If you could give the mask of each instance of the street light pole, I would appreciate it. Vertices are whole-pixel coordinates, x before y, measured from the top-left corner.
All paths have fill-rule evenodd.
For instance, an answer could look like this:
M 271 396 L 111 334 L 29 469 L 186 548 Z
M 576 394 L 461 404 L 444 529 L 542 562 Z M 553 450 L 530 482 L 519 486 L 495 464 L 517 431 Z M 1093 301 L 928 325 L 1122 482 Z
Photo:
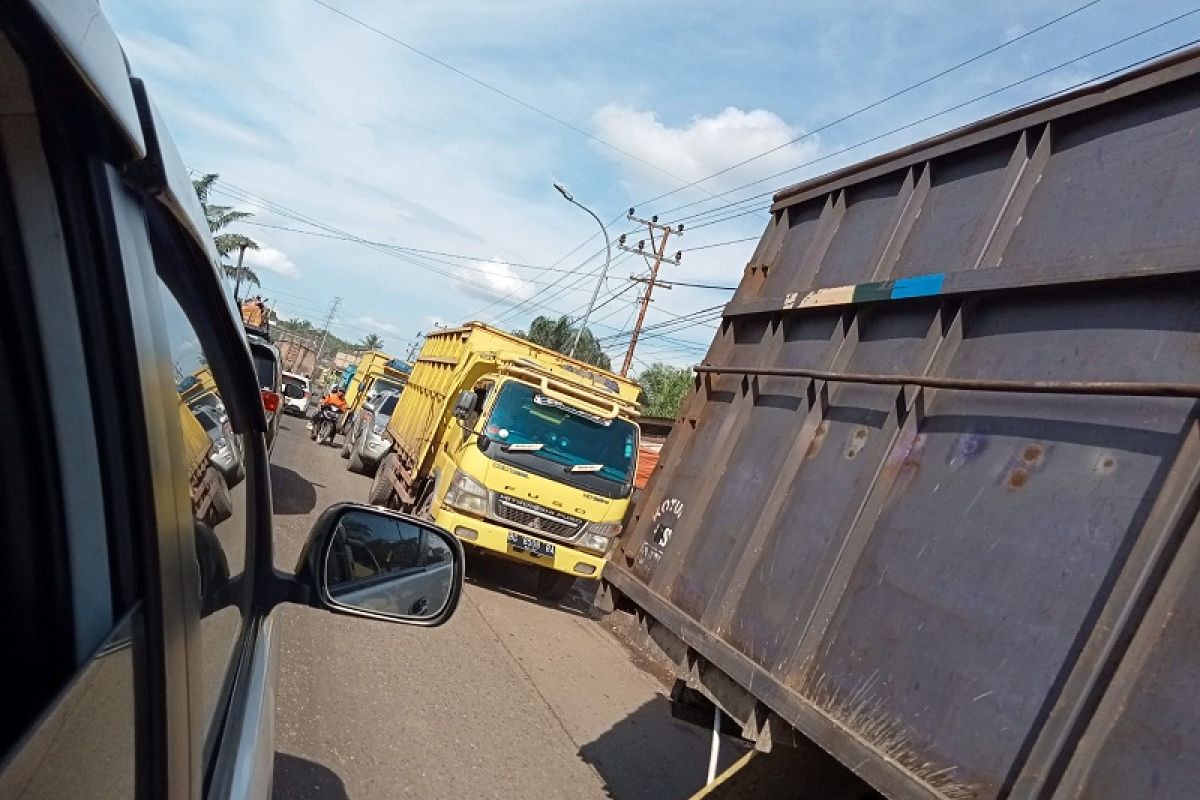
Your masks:
M 563 185 L 555 182 L 554 187 L 566 200 L 582 209 L 594 219 L 600 227 L 603 234 L 606 246 L 606 257 L 605 264 L 596 283 L 594 290 L 571 347 L 568 355 L 573 358 L 579 343 L 580 339 L 586 326 L 611 262 L 611 245 L 608 233 L 604 224 L 597 215 L 588 208 L 576 201 Z

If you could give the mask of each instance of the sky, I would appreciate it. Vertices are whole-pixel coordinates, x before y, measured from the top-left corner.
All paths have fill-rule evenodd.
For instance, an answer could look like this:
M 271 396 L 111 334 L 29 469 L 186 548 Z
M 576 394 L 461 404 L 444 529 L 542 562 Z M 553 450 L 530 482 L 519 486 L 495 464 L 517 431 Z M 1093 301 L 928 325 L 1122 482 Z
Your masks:
M 660 280 L 735 287 L 766 223 L 771 192 L 1097 77 L 1200 37 L 1200 12 L 1135 36 L 1195 8 L 1177 0 L 1022 0 L 983 4 L 935 0 L 766 2 L 583 0 L 407 0 L 403 3 L 360 0 L 102 0 L 135 74 L 145 80 L 190 170 L 221 175 L 212 198 L 255 215 L 237 228 L 262 246 L 246 255 L 280 316 L 323 321 L 335 296 L 342 299 L 331 330 L 348 341 L 376 332 L 392 353 L 403 355 L 423 330 L 474 319 L 521 330 L 536 316 L 582 315 L 604 264 L 604 246 L 597 221 L 553 190 L 558 181 L 609 226 L 614 255 L 589 324 L 619 365 L 643 285 L 629 281 L 648 272 L 646 259 L 617 249 L 618 234 L 633 245 L 648 234 L 625 213 L 685 226 L 666 249 L 683 252 L 680 264 L 663 264 Z M 701 361 L 730 290 L 676 286 L 655 290 L 632 373 L 656 361 L 683 366 Z M 883 103 L 878 101 L 1003 44 L 998 50 Z M 714 307 L 719 310 L 679 321 L 678 317 Z

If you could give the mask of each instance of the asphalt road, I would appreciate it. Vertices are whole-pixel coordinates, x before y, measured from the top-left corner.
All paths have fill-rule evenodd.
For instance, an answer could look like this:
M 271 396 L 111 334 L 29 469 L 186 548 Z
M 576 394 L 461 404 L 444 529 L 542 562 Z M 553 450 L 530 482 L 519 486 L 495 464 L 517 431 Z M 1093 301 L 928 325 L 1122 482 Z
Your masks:
M 583 612 L 582 595 L 560 607 L 544 604 L 527 594 L 532 578 L 520 568 L 502 562 L 471 560 L 465 595 L 453 620 L 433 630 L 342 617 L 295 606 L 280 608 L 281 651 L 276 724 L 275 797 L 368 800 L 372 798 L 598 798 L 670 800 L 689 796 L 703 784 L 710 740 L 704 730 L 671 718 L 661 682 L 632 664 L 623 646 Z M 308 440 L 302 420 L 286 418 L 272 456 L 278 566 L 291 569 L 315 516 L 332 502 L 365 499 L 370 481 L 348 472 L 335 447 L 322 447 Z

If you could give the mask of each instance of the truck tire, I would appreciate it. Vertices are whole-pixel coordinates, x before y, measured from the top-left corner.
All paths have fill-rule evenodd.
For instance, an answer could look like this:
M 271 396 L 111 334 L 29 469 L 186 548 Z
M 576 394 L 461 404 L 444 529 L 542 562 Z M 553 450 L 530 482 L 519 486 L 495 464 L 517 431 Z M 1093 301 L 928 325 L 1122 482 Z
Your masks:
M 223 477 L 211 466 L 206 473 L 205 481 L 210 485 L 210 503 L 205 521 L 208 526 L 214 528 L 231 517 L 233 510 L 233 504 L 228 487 Z
M 381 463 L 368 495 L 368 504 L 392 508 L 393 504 L 394 491 L 387 475 L 394 469 L 393 461 L 396 456 L 390 455 Z
M 349 459 L 351 455 L 352 444 L 348 436 L 340 450 L 340 456 L 344 459 Z
M 348 442 L 346 447 L 342 451 L 347 453 L 348 462 L 346 467 L 348 471 L 357 474 L 367 474 L 367 470 L 364 463 L 361 450 L 362 438 L 357 441 L 352 443 Z
M 535 594 L 542 599 L 556 602 L 561 600 L 567 596 L 575 584 L 576 578 L 572 575 L 554 570 L 539 567 L 537 572 Z

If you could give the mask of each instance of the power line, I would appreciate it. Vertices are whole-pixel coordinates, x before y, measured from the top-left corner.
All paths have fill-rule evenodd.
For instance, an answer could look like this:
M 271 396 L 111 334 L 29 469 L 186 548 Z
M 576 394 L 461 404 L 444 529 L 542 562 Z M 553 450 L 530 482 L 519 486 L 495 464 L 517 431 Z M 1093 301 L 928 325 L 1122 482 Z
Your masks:
M 751 236 L 737 239 L 707 244 L 683 249 L 682 252 L 690 252 L 721 247 L 753 241 L 757 241 L 760 237 L 756 236 Z
M 1040 25 L 929 76 L 833 120 L 777 146 L 771 148 L 672 190 L 656 196 L 639 204 L 652 203 L 756 161 L 820 133 L 843 122 L 847 121 L 900 97 L 1038 33 L 1097 4 L 1102 0 L 1091 0 Z
M 949 107 L 798 165 L 720 193 L 726 195 L 770 181 L 812 165 L 846 153 L 1011 89 L 1116 47 L 1200 12 L 1199 7 L 1183 13 L 1043 70 Z M 1074 88 L 1088 84 L 1198 43 L 1197 39 L 1077 84 Z M 683 221 L 742 205 L 755 200 L 772 196 L 776 192 L 768 191 L 678 218 Z M 757 208 L 689 227 L 695 228 L 726 221 L 750 213 L 759 213 Z M 663 216 L 698 204 L 693 202 L 663 212 Z M 1029 102 L 1038 102 L 1067 90 L 1059 90 Z
M 493 262 L 502 263 L 508 267 L 531 269 L 546 272 L 555 272 L 570 273 L 574 271 L 562 268 L 540 266 L 494 257 L 486 257 L 417 248 L 368 239 L 352 235 L 346 236 L 260 222 L 249 220 L 240 220 L 239 224 L 289 232 L 321 238 L 359 243 L 365 243 L 416 254 L 443 256 L 456 259 L 488 263 Z M 225 192 L 230 197 L 234 196 Z
M 813 131 L 807 133 L 806 136 L 813 135 L 901 96 L 980 59 L 1014 43 L 1032 35 L 1074 15 L 1099 2 L 1099 0 L 1093 0 L 1082 5 L 1022 34 L 985 51 L 979 54 L 908 86 L 888 96 L 823 125 Z M 719 172 L 709 175 L 643 202 L 648 203 L 658 200 L 682 190 L 694 184 L 698 184 L 718 175 L 736 168 L 771 152 L 771 150 L 739 164 L 732 165 Z M 667 212 L 676 211 L 703 202 L 709 202 L 717 197 L 726 196 L 747 187 L 743 186 L 714 195 L 704 190 L 710 197 L 703 200 L 693 202 Z M 593 240 L 598 234 L 592 234 L 572 251 L 573 253 Z M 736 216 L 731 216 L 727 218 L 732 220 Z M 800 137 L 789 144 L 799 141 Z M 747 201 L 743 200 L 737 203 L 744 203 Z M 758 209 L 755 209 L 752 213 L 757 213 Z M 702 215 L 709 212 L 701 212 Z M 727 221 L 723 219 L 718 221 Z
M 686 180 L 662 168 L 601 138 L 492 84 L 398 38 L 377 27 L 331 5 L 323 0 L 313 0 L 313 2 L 367 30 L 372 32 L 466 79 L 572 131 L 676 180 Z
M 288 208 L 280 204 L 266 199 L 220 178 L 219 183 L 235 192 L 224 191 L 224 195 L 260 205 L 272 212 L 353 240 L 380 253 L 442 276 L 466 286 L 477 287 L 477 283 L 466 277 L 429 264 L 415 256 L 376 245 L 353 234 Z M 533 304 L 553 313 L 554 309 L 543 306 L 537 302 Z
M 645 326 L 642 331 L 660 331 L 677 326 L 681 329 L 688 327 L 690 323 L 701 317 L 720 311 L 724 308 L 724 303 L 692 312 L 667 321 Z M 628 339 L 628 335 L 622 332 L 613 336 L 601 337 L 600 342 L 624 341 Z

